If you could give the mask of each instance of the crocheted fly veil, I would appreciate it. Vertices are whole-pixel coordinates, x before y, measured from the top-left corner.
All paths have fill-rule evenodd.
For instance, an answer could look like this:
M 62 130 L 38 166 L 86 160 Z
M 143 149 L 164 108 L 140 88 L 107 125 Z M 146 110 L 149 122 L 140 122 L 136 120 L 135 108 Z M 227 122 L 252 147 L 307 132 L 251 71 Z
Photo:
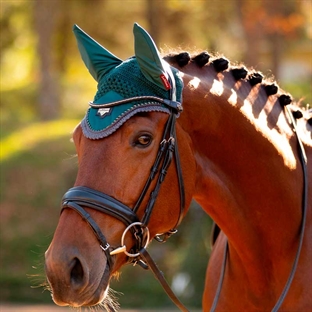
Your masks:
M 138 98 L 142 96 L 148 96 L 181 102 L 183 83 L 179 76 L 179 72 L 175 68 L 171 67 L 161 58 L 154 42 L 147 32 L 136 23 L 133 30 L 135 41 L 135 56 L 123 61 L 111 53 L 75 25 L 73 29 L 78 43 L 78 47 L 83 60 L 90 73 L 98 83 L 98 89 L 92 104 L 81 123 L 84 135 L 88 138 L 93 139 L 98 139 L 103 138 L 111 134 L 115 131 L 125 122 L 136 113 L 156 111 L 170 113 L 168 106 L 152 98 L 147 100 Z M 114 106 L 105 107 L 101 104 L 107 104 L 127 99 L 137 97 L 132 101 Z M 102 105 L 102 107 L 96 107 Z

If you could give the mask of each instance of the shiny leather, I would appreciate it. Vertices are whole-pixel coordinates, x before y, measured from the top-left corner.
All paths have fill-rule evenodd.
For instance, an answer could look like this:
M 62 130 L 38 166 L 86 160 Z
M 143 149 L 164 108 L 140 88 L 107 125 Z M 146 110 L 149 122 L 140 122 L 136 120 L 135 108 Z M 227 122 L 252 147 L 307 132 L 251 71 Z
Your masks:
M 64 202 L 74 202 L 85 207 L 91 208 L 107 214 L 116 218 L 121 221 L 128 226 L 133 223 L 139 221 L 136 214 L 128 207 L 119 201 L 115 199 L 108 195 L 87 187 L 80 186 L 76 186 L 68 190 L 63 197 L 62 202 L 64 205 Z

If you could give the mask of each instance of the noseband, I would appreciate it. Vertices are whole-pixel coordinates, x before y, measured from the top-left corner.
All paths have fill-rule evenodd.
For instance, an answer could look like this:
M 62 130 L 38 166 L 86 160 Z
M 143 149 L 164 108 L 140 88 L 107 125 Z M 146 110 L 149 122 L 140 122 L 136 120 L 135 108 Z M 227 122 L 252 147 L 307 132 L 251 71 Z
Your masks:
M 145 269 L 151 269 L 173 302 L 183 311 L 188 311 L 178 299 L 173 292 L 155 263 L 150 256 L 146 249 L 150 239 L 148 226 L 152 213 L 161 185 L 164 180 L 173 157 L 175 158 L 176 170 L 179 184 L 180 202 L 180 210 L 178 219 L 174 228 L 165 233 L 157 234 L 155 238 L 158 242 L 164 242 L 173 234 L 177 232 L 177 228 L 183 218 L 185 205 L 183 180 L 177 144 L 175 125 L 176 121 L 176 116 L 182 111 L 182 107 L 181 103 L 156 97 L 143 96 L 131 98 L 120 101 L 107 104 L 96 104 L 90 103 L 90 106 L 96 108 L 104 108 L 111 107 L 136 100 L 150 100 L 159 102 L 167 106 L 170 110 L 170 114 L 166 124 L 154 164 L 151 169 L 149 176 L 133 209 L 132 209 L 108 195 L 87 187 L 78 186 L 70 189 L 66 192 L 62 200 L 62 211 L 67 208 L 72 209 L 79 213 L 84 220 L 89 224 L 98 240 L 101 248 L 105 253 L 110 271 L 113 266 L 113 256 L 123 252 L 127 255 L 129 263 L 138 264 Z M 108 243 L 100 228 L 84 208 L 89 208 L 100 211 L 113 217 L 125 224 L 126 228 L 121 238 L 121 247 L 114 248 Z M 137 215 L 138 210 L 147 194 L 151 184 L 156 179 L 155 187 L 150 193 L 143 217 L 140 221 Z M 128 252 L 124 243 L 125 234 L 129 231 L 133 234 L 135 244 Z

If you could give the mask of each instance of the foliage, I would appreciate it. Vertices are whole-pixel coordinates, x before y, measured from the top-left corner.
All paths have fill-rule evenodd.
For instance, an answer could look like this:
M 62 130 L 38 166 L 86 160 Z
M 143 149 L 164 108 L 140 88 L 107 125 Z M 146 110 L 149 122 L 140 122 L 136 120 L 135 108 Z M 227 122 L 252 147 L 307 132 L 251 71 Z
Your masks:
M 36 266 L 40 263 L 42 274 L 43 264 L 43 254 L 52 237 L 58 217 L 58 209 L 61 196 L 69 186 L 73 184 L 76 170 L 75 161 L 71 159 L 74 152 L 72 146 L 68 144 L 68 137 L 65 131 L 59 139 L 50 141 L 46 139 L 42 141 L 42 137 L 35 141 L 37 133 L 30 133 L 31 129 L 37 131 L 38 127 L 28 128 L 29 136 L 24 137 L 23 147 L 11 154 L 5 147 L 4 154 L 10 153 L 10 157 L 1 159 L 1 178 L 0 182 L 1 192 L 1 214 L 0 227 L 1 231 L 0 244 L 1 248 L 0 259 L 1 266 L 0 279 L 1 287 L 0 291 L 2 300 L 8 300 L 12 299 L 40 301 L 37 290 L 33 293 L 29 290 L 32 283 L 26 276 L 36 274 L 38 270 L 33 270 L 31 266 Z M 20 290 L 18 298 L 14 295 L 16 288 Z M 36 284 L 44 281 L 42 277 Z
M 49 120 L 49 116 L 43 116 L 42 106 L 47 105 L 46 101 L 52 101 L 48 106 L 52 110 L 55 106 L 59 111 L 58 116 L 62 116 L 63 110 L 70 112 L 90 99 L 95 92 L 95 83 L 86 71 L 78 53 L 75 40 L 71 30 L 72 25 L 76 23 L 123 60 L 133 54 L 133 41 L 131 30 L 134 22 L 138 22 L 148 29 L 158 45 L 165 51 L 174 49 L 205 50 L 222 53 L 233 62 L 242 62 L 266 73 L 270 70 L 280 83 L 284 82 L 281 67 L 289 67 L 297 84 L 311 82 L 311 46 L 308 40 L 312 38 L 310 23 L 311 17 L 311 2 L 306 0 L 289 0 L 285 2 L 265 0 L 252 1 L 248 0 L 236 0 L 221 2 L 214 0 L 207 1 L 157 0 L 94 0 L 60 1 L 37 0 L 33 1 L 1 1 L 1 91 L 29 86 L 36 87 L 35 94 L 36 104 L 35 108 L 38 116 Z M 311 101 L 311 91 L 306 94 L 292 94 L 296 98 L 307 97 L 306 102 Z M 162 16 L 153 19 L 152 16 Z M 42 44 L 46 46 L 43 51 Z

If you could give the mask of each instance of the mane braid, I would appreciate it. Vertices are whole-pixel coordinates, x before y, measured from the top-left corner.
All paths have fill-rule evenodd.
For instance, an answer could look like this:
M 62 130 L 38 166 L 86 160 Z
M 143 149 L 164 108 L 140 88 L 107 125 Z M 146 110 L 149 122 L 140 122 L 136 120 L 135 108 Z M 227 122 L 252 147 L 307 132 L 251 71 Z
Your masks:
M 269 85 L 264 85 L 264 88 L 268 96 L 272 95 L 277 94 L 278 90 L 278 86 L 274 83 Z
M 303 113 L 299 110 L 296 110 L 292 111 L 293 116 L 295 119 L 299 119 L 303 117 Z
M 208 52 L 205 51 L 192 58 L 192 61 L 196 63 L 199 67 L 203 67 L 205 65 L 209 62 L 210 56 L 208 53 Z
M 282 106 L 285 106 L 291 103 L 292 101 L 292 99 L 290 95 L 283 94 L 279 97 L 279 101 Z
M 249 82 L 252 87 L 256 85 L 257 84 L 262 83 L 263 79 L 263 75 L 262 74 L 258 72 L 253 72 L 255 73 L 250 74 L 248 77 Z
M 236 81 L 243 80 L 248 81 L 252 88 L 260 83 L 268 97 L 273 95 L 277 95 L 277 98 L 281 106 L 283 107 L 292 103 L 296 104 L 297 109 L 291 111 L 296 119 L 301 118 L 303 115 L 302 111 L 298 110 L 298 104 L 294 103 L 292 96 L 280 89 L 276 83 L 265 79 L 262 73 L 249 69 L 242 65 L 238 66 L 236 65 L 232 65 L 228 59 L 222 56 L 215 56 L 210 54 L 206 51 L 191 56 L 189 52 L 184 51 L 176 54 L 171 53 L 163 57 L 167 62 L 174 66 L 176 65 L 181 68 L 188 66 L 190 64 L 194 64 L 201 68 L 212 65 L 216 72 L 219 73 L 226 71 L 230 72 Z M 312 117 L 305 117 L 309 125 L 312 125 Z
M 231 71 L 235 80 L 237 81 L 241 79 L 245 79 L 248 73 L 248 70 L 244 67 L 240 67 L 242 68 L 235 68 L 231 69 Z
M 174 55 L 170 54 L 164 57 L 164 60 L 168 62 L 169 63 L 177 63 L 179 67 L 183 67 L 187 65 L 190 62 L 191 58 L 190 54 L 187 52 L 182 52 Z
M 228 69 L 229 65 L 229 60 L 228 60 L 225 58 L 217 58 L 219 59 L 215 59 L 212 63 L 216 71 L 217 72 L 221 72 L 227 69 Z

